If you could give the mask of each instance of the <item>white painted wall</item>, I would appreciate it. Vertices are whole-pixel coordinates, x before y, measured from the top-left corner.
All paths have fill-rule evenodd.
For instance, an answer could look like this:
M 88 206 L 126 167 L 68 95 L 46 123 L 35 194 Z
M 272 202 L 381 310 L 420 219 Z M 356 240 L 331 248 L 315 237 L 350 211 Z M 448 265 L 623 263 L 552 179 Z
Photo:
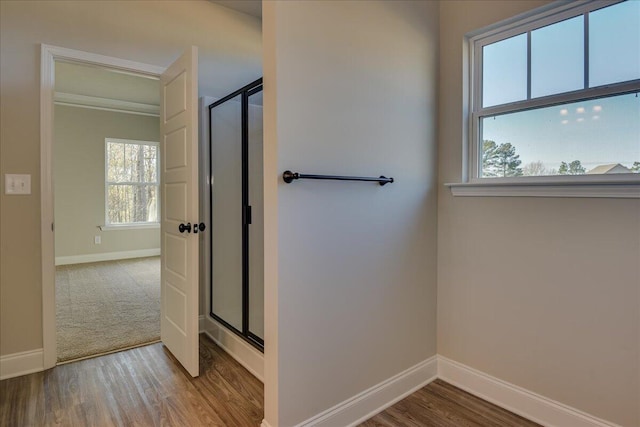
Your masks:
M 543 5 L 545 1 L 446 1 L 440 3 L 439 195 L 438 204 L 438 353 L 488 374 L 596 416 L 624 426 L 640 426 L 640 200 L 533 198 L 453 197 L 443 183 L 461 181 L 464 121 L 463 116 L 463 37 L 466 33 Z
M 435 354 L 436 288 L 436 109 L 438 6 L 437 2 L 389 1 L 314 1 L 292 2 L 264 2 L 263 7 L 263 32 L 265 87 L 265 267 L 266 335 L 265 339 L 266 421 L 273 426 L 293 426 L 426 359 Z M 284 185 L 279 175 L 286 169 L 304 173 L 392 176 L 397 182 L 383 187 L 368 183 L 306 180 Z
M 128 139 L 159 142 L 159 119 L 154 117 L 56 105 L 54 111 L 54 145 L 53 149 L 55 210 L 56 231 L 55 236 L 55 257 L 66 257 L 151 249 L 160 249 L 160 229 L 131 229 L 107 231 L 101 231 L 97 226 L 105 224 L 105 138 Z M 94 242 L 94 236 L 100 236 L 102 242 L 98 246 Z

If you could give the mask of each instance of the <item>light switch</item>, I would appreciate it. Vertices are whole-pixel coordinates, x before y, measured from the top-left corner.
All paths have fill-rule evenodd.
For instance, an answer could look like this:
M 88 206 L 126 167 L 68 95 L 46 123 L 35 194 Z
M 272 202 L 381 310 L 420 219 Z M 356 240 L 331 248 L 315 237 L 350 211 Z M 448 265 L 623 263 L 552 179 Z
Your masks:
M 5 195 L 26 195 L 31 194 L 31 174 L 5 174 Z

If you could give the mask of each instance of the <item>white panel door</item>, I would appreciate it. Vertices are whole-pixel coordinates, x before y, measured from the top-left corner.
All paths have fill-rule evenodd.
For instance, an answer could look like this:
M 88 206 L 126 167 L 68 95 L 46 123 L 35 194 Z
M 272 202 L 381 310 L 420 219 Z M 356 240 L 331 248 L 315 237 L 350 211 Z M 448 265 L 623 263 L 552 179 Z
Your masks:
M 198 134 L 197 101 L 198 79 L 197 75 L 198 61 L 197 48 L 192 46 L 161 75 L 161 107 L 160 124 L 161 146 L 161 187 L 162 207 L 161 230 L 161 339 L 163 343 L 193 377 L 199 376 L 198 339 L 198 268 L 199 258 L 198 234 L 193 232 L 199 221 L 198 180 Z M 180 232 L 180 224 L 191 227 Z

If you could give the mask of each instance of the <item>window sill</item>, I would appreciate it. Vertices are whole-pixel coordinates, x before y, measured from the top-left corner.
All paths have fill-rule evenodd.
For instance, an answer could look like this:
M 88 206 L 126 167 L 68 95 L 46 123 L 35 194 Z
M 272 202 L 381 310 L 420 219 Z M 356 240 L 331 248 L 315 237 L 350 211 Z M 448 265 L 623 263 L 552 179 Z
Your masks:
M 149 224 L 137 224 L 115 225 L 102 225 L 97 227 L 102 231 L 114 231 L 118 230 L 122 231 L 127 230 L 150 229 L 160 229 L 160 223 L 151 223 Z
M 640 198 L 640 179 L 605 180 L 594 180 L 584 181 L 572 180 L 551 182 L 546 180 L 540 181 L 528 180 L 524 182 L 505 181 L 497 182 L 446 183 L 453 196 L 468 197 L 544 197 L 589 198 Z

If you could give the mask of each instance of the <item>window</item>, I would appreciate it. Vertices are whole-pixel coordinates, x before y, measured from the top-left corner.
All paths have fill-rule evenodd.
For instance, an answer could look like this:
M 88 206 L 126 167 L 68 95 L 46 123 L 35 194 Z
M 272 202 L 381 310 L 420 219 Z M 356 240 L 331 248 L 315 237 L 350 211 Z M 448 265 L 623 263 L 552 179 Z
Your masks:
M 561 5 L 542 14 L 506 24 L 470 38 L 471 65 L 470 72 L 470 122 L 468 160 L 468 181 L 472 184 L 528 182 L 560 183 L 581 182 L 638 182 L 640 170 L 640 1 L 601 2 L 591 1 Z
M 159 167 L 158 146 L 157 142 L 139 141 L 115 139 L 105 139 L 106 162 L 105 173 L 106 222 L 106 226 L 124 226 L 157 224 L 159 217 L 159 202 L 158 198 L 159 190 Z

